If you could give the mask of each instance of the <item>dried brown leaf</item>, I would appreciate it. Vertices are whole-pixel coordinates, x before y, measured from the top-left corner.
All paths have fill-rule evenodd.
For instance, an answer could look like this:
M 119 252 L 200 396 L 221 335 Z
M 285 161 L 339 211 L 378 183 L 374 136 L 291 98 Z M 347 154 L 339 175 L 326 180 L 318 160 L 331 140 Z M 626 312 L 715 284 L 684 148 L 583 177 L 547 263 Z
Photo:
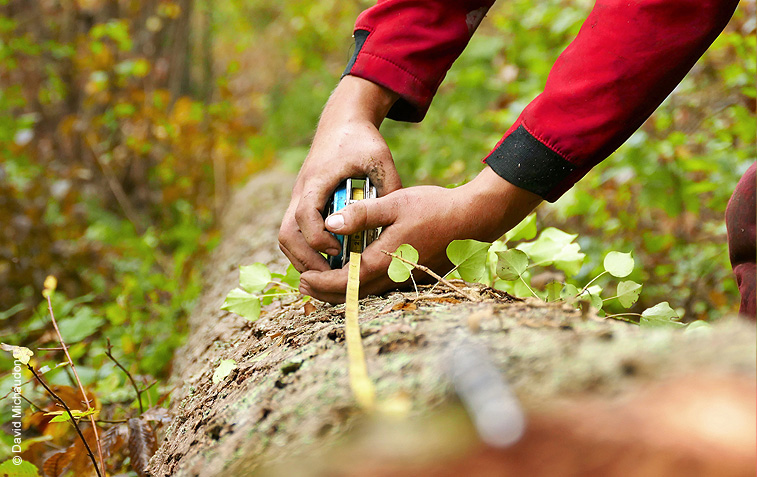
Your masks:
M 152 456 L 157 449 L 156 437 L 154 431 L 146 420 L 139 418 L 132 418 L 128 420 L 129 437 L 128 446 L 131 459 L 132 469 L 141 477 L 146 477 L 149 461 Z
M 43 463 L 43 471 L 46 476 L 51 477 L 58 477 L 62 475 L 73 459 L 74 455 L 73 449 L 74 447 L 72 444 L 67 450 L 53 454 Z
M 316 310 L 316 306 L 312 303 L 309 301 L 305 303 L 303 307 L 304 315 L 307 316 L 315 312 Z
M 83 443 L 78 437 L 69 449 L 72 453 L 73 457 L 70 470 L 77 477 L 86 477 L 96 474 L 90 457 Z M 96 458 L 97 451 L 94 433 L 91 427 L 87 427 L 82 433 Z
M 171 417 L 168 409 L 158 406 L 156 406 L 149 409 L 142 414 L 141 418 L 147 421 L 152 421 L 157 422 L 161 424 L 166 424 L 171 421 Z
M 129 427 L 125 424 L 119 424 L 110 428 L 101 435 L 101 446 L 104 458 L 107 459 L 121 450 L 128 439 L 129 433 Z
M 418 306 L 414 303 L 404 301 L 406 302 L 400 302 L 394 305 L 392 308 L 393 311 L 409 311 L 416 310 Z

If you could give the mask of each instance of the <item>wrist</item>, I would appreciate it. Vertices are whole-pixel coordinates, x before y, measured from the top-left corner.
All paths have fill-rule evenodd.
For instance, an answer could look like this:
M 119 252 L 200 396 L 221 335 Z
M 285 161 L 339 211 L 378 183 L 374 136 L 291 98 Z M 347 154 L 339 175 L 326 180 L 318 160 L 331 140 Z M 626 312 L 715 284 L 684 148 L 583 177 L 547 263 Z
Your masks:
M 355 76 L 347 75 L 342 79 L 330 98 L 324 111 L 324 116 L 330 116 L 334 115 L 342 120 L 349 121 L 368 121 L 378 128 L 399 96 L 398 94 L 373 82 Z
M 536 194 L 514 185 L 500 176 L 487 165 L 473 180 L 461 187 L 467 188 L 465 192 L 474 201 L 483 217 L 492 224 L 493 229 L 492 233 L 497 238 L 515 226 L 541 203 L 543 198 Z

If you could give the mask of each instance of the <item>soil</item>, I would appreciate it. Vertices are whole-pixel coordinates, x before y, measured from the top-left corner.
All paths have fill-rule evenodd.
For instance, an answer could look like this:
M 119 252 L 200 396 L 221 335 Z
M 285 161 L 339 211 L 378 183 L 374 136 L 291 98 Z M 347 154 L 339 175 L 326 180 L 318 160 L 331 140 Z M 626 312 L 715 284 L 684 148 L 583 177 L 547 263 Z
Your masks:
M 483 299 L 477 303 L 465 301 L 445 287 L 422 288 L 420 292 L 394 292 L 361 300 L 360 321 L 369 375 L 376 386 L 379 408 L 371 414 L 358 408 L 349 388 L 343 326 L 344 307 L 315 302 L 314 309 L 293 298 L 264 307 L 261 318 L 254 323 L 219 309 L 227 292 L 238 284 L 238 266 L 260 261 L 282 272 L 288 263 L 277 247 L 278 226 L 289 199 L 293 177 L 276 170 L 259 175 L 234 197 L 224 221 L 223 240 L 205 274 L 206 290 L 190 319 L 191 335 L 176 357 L 173 378 L 177 386 L 172 396 L 173 420 L 150 466 L 154 476 L 275 475 L 508 475 L 653 475 L 680 475 L 670 469 L 688 469 L 686 475 L 742 475 L 754 467 L 755 324 L 738 319 L 724 320 L 710 329 L 693 332 L 665 329 L 646 329 L 585 314 L 566 305 L 516 299 L 479 285 L 463 285 Z M 496 450 L 482 445 L 457 399 L 448 374 L 453 347 L 463 340 L 484 351 L 514 391 L 528 418 L 526 436 L 509 450 Z M 222 381 L 213 383 L 213 373 L 223 359 L 233 359 L 238 366 Z M 712 437 L 712 427 L 681 426 L 711 415 L 720 433 Z M 650 473 L 627 473 L 645 462 Z M 582 458 L 596 451 L 595 459 Z

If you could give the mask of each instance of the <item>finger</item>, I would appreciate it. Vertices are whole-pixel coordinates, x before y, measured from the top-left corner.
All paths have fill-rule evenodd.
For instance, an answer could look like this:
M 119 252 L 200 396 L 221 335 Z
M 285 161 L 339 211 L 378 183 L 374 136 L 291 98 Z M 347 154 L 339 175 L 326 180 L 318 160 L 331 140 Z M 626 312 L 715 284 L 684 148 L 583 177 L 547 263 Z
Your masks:
M 398 201 L 395 195 L 391 194 L 388 196 L 376 199 L 368 199 L 359 201 L 349 205 L 337 213 L 331 215 L 326 219 L 325 224 L 329 231 L 343 235 L 347 235 L 364 230 L 369 229 L 387 226 L 392 224 L 396 221 L 399 211 Z
M 328 197 L 319 192 L 312 191 L 304 195 L 300 200 L 294 215 L 297 225 L 305 241 L 310 248 L 332 255 L 337 255 L 340 250 L 340 245 L 336 238 L 325 229 L 324 220 L 322 216 L 322 210 Z
M 285 218 L 279 233 L 279 247 L 297 270 L 301 273 L 310 270 L 317 270 L 321 271 L 330 270 L 330 267 L 325 259 L 308 245 L 297 226 L 290 220 Z
M 342 269 L 323 272 L 306 272 L 301 275 L 300 288 L 301 292 L 319 299 L 333 303 L 340 303 L 344 301 L 348 279 L 348 266 Z M 386 271 L 391 258 L 380 252 L 378 247 L 371 250 L 367 250 L 361 257 L 360 290 L 361 297 L 371 294 L 382 293 L 387 290 L 399 286 L 388 278 Z

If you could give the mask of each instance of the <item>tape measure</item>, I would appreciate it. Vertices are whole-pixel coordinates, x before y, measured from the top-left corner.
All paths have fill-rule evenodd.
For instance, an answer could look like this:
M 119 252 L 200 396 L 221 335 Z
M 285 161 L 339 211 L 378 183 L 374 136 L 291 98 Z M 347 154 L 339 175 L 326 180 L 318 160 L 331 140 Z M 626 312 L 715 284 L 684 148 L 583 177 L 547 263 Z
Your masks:
M 373 409 L 375 402 L 375 387 L 368 377 L 358 320 L 359 282 L 361 254 L 350 251 L 345 307 L 345 333 L 348 353 L 350 385 L 357 404 L 366 409 Z
M 373 186 L 368 178 L 348 178 L 337 187 L 324 210 L 326 217 L 343 209 L 348 205 L 363 199 L 377 198 L 377 188 Z M 333 269 L 340 269 L 350 261 L 350 253 L 362 253 L 365 248 L 378 238 L 381 229 L 370 229 L 347 236 L 334 234 L 340 244 L 340 254 L 328 257 L 329 266 Z

